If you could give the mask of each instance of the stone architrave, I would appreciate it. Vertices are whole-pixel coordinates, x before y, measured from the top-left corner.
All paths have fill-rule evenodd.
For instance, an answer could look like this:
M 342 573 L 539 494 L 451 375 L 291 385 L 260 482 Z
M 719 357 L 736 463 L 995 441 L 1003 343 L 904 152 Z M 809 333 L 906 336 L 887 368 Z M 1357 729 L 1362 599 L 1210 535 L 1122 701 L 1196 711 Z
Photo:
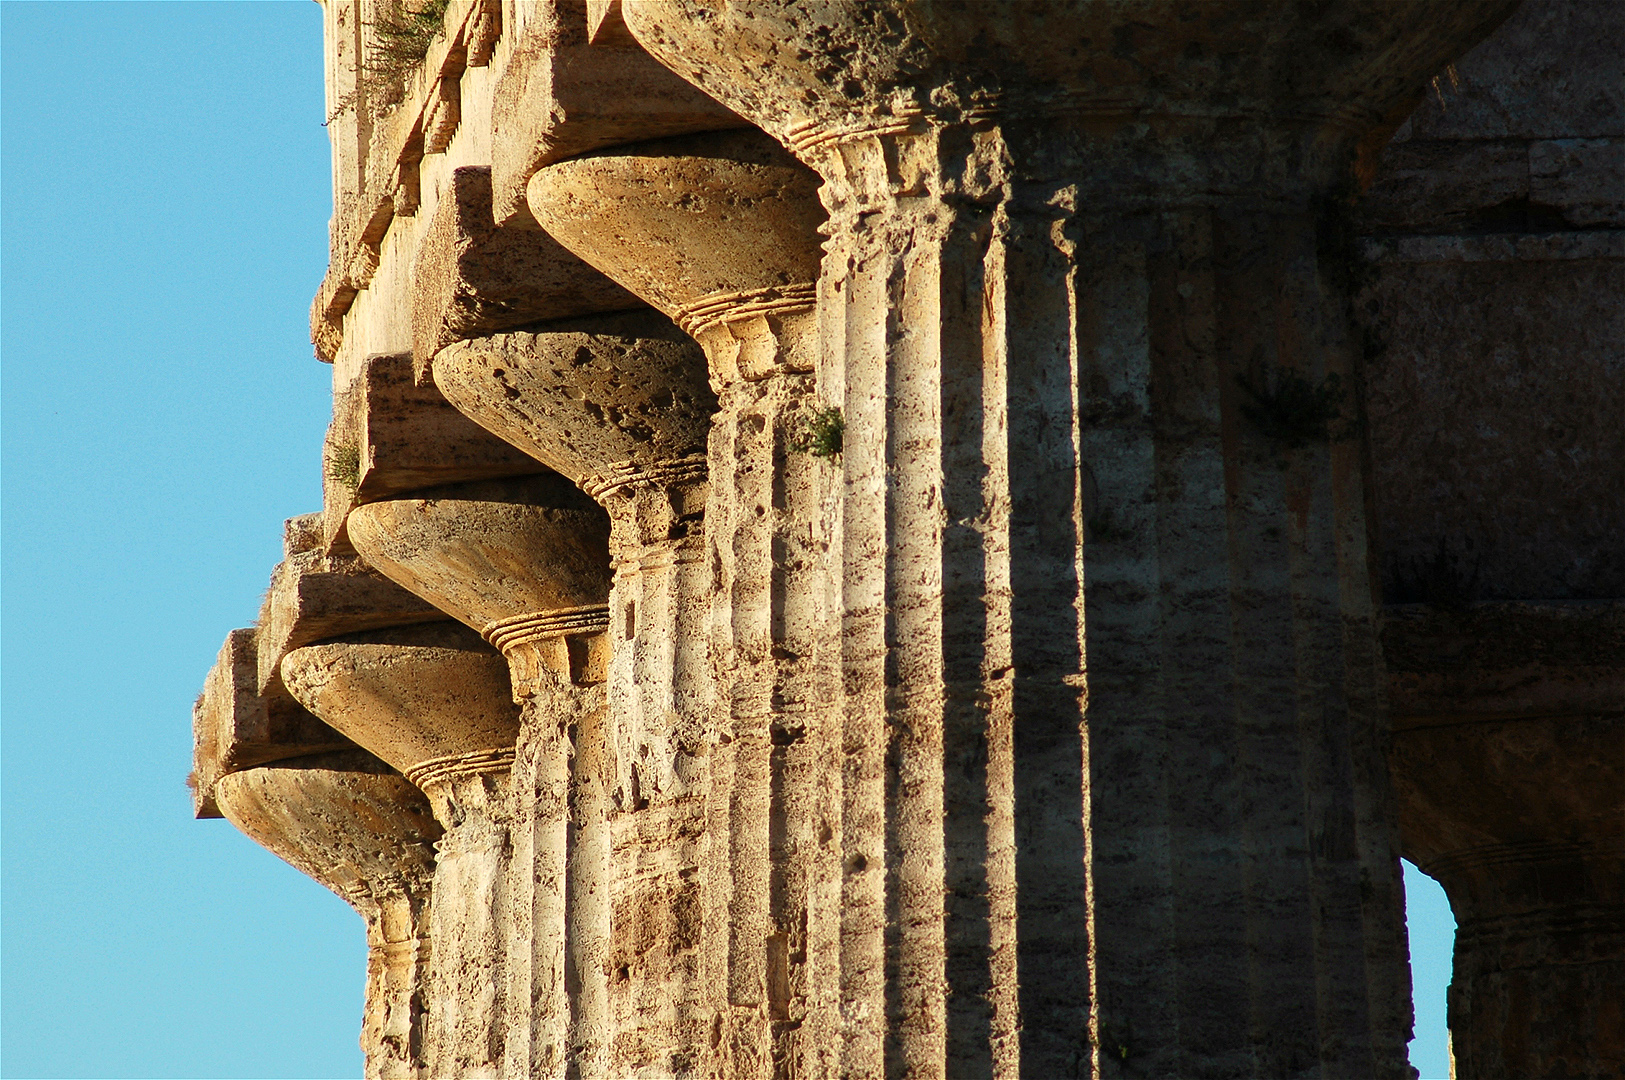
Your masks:
M 726 703 L 726 741 L 719 745 L 711 776 L 711 844 L 728 851 L 726 876 L 716 866 L 707 890 L 708 923 L 721 924 L 704 961 L 724 1032 L 714 1068 L 754 1069 L 767 1060 L 795 1061 L 816 1073 L 838 1040 L 839 901 L 837 744 L 827 718 L 838 695 L 828 566 L 833 444 L 822 461 L 811 452 L 811 431 L 840 412 L 821 407 L 812 375 L 817 356 L 817 322 L 813 303 L 818 262 L 816 177 L 761 132 L 712 133 L 616 147 L 541 169 L 529 183 L 531 211 L 565 246 L 678 321 L 705 349 L 719 406 L 710 434 L 712 489 L 705 516 L 717 576 L 713 640 L 720 700 Z
M 445 832 L 434 868 L 434 905 L 427 930 L 433 961 L 428 982 L 425 1058 L 430 1077 L 492 1076 L 502 1067 L 509 1020 L 506 971 L 510 909 L 508 893 L 511 846 L 510 776 L 519 721 L 502 657 L 465 626 L 446 622 L 365 632 L 291 651 L 282 662 L 283 682 L 306 707 L 396 768 L 425 793 Z
M 283 693 L 260 695 L 255 628 L 231 630 L 193 708 L 194 760 L 188 783 L 193 793 L 195 817 L 216 818 L 221 816 L 214 794 L 215 783 L 228 774 L 272 761 L 353 748 L 353 744 Z
M 428 1070 L 424 1050 L 425 1009 L 434 999 L 427 975 L 430 951 L 427 931 L 436 843 L 442 834 L 419 790 L 371 755 L 354 750 L 293 758 L 236 772 L 219 779 L 214 792 L 224 816 L 246 835 L 343 898 L 365 921 L 369 955 L 361 1037 L 367 1080 L 414 1080 L 440 1074 Z
M 624 1020 L 611 1042 L 638 1048 L 629 1059 L 611 1058 L 611 1070 L 670 1069 L 705 1045 L 714 1011 L 704 960 L 710 938 L 725 939 L 725 930 L 702 918 L 709 765 L 715 739 L 711 690 L 717 674 L 707 647 L 713 578 L 706 560 L 706 436 L 715 403 L 701 350 L 663 315 L 647 311 L 545 324 L 523 332 L 462 341 L 442 351 L 432 363 L 436 385 L 468 415 L 576 483 L 608 511 L 614 580 L 610 596 L 606 739 L 613 749 L 612 965 L 626 974 L 611 985 L 611 1011 Z
M 602 510 L 562 478 L 552 473 L 527 479 L 453 485 L 355 508 L 347 522 L 351 541 L 372 565 L 474 629 L 506 656 L 514 701 L 521 703 L 519 750 L 512 769 L 508 902 L 510 915 L 501 1010 L 486 1014 L 502 1031 L 486 1030 L 487 1044 L 469 1047 L 467 1054 L 500 1054 L 504 1073 L 563 1077 L 568 1065 L 582 1076 L 605 1075 L 613 1021 L 610 1005 L 612 800 L 616 762 L 606 738 L 604 688 L 608 664 L 609 524 Z
M 271 583 L 262 603 L 256 637 L 259 692 L 269 697 L 286 696 L 280 688 L 280 667 L 282 658 L 296 647 L 359 630 L 445 620 L 445 613 L 378 573 L 355 554 L 324 550 L 323 515 L 314 514 L 288 520 L 285 535 L 285 560 L 274 569 Z
M 334 415 L 323 450 L 323 533 L 329 552 L 351 555 L 343 524 L 351 507 L 435 484 L 534 474 L 536 467 L 530 458 L 478 426 L 447 402 L 431 383 L 418 383 L 410 355 L 378 355 L 363 360 L 354 379 L 335 394 Z
M 650 0 L 622 8 L 629 29 L 652 55 L 781 141 L 823 176 L 829 235 L 821 280 L 822 382 L 839 394 L 844 416 L 842 546 L 848 785 L 843 790 L 842 1073 L 1264 1076 L 1310 1069 L 1341 1075 L 1404 1076 L 1410 1021 L 1397 847 L 1385 779 L 1381 670 L 1367 561 L 1363 457 L 1343 401 L 1357 362 L 1331 205 L 1435 72 L 1491 30 L 1512 5 L 960 4 L 744 2 L 716 10 L 695 0 Z
M 498 228 L 493 218 L 491 169 L 467 165 L 452 172 L 452 190 L 443 198 L 417 255 L 414 268 L 412 306 L 414 359 L 423 373 L 436 352 L 458 339 L 491 333 L 558 316 L 562 311 L 574 314 L 631 309 L 639 306 L 635 296 L 586 267 L 546 233 L 533 229 Z
M 495 91 L 492 113 L 492 167 L 494 220 L 502 227 L 536 228 L 527 208 L 526 182 L 543 165 L 607 145 L 683 133 L 745 126 L 743 120 L 651 59 L 626 32 L 618 0 L 541 0 L 518 7 L 523 23 L 514 29 L 520 43 Z

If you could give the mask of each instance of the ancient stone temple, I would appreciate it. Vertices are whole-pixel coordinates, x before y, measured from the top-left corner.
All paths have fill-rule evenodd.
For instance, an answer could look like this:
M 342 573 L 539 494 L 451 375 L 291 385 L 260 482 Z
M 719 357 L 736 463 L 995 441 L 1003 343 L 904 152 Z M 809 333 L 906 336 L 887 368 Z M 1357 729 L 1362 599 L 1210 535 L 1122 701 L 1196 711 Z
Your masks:
M 1625 1077 L 1625 5 L 1577 0 L 1284 1 L 324 0 L 334 191 L 330 268 L 310 312 L 317 357 L 334 368 L 334 420 L 319 455 L 325 505 L 292 521 L 257 626 L 230 632 L 195 712 L 197 815 L 222 816 L 356 907 L 372 947 L 361 1036 L 369 1077 L 1405 1077 L 1412 1017 L 1400 856 L 1443 883 L 1460 924 L 1448 1012 L 1458 1077 Z

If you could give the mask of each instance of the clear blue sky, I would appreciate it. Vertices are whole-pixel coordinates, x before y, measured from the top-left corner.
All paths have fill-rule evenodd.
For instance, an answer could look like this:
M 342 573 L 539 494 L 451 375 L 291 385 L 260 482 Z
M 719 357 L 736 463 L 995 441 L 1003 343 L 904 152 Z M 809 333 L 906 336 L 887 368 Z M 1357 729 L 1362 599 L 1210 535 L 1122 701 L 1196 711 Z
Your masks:
M 0 387 L 3 697 L 3 818 L 0 1073 L 8 1077 L 359 1077 L 359 1027 L 365 952 L 361 921 L 341 901 L 219 821 L 192 821 L 188 791 L 190 705 L 227 631 L 250 624 L 279 551 L 282 519 L 320 508 L 319 448 L 330 408 L 330 371 L 311 357 L 307 308 L 324 271 L 331 193 L 322 94 L 320 9 L 300 2 L 227 4 L 5 4 L 0 7 L 0 233 Z M 1439 889 L 1409 872 L 1419 1023 L 1413 1058 L 1426 1080 L 1445 1077 L 1443 1002 L 1453 925 Z

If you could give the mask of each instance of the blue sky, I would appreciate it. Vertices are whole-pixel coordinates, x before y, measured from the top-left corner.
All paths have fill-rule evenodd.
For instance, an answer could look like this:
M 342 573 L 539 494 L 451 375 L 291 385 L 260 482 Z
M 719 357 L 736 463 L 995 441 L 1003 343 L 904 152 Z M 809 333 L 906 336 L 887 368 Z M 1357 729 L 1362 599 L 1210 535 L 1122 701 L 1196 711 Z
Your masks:
M 227 631 L 250 623 L 280 549 L 282 519 L 320 508 L 319 450 L 330 407 L 330 370 L 312 358 L 306 312 L 325 267 L 331 180 L 323 118 L 320 8 L 299 3 L 178 4 L 5 4 L 0 7 L 0 442 L 0 536 L 3 859 L 0 863 L 0 1073 L 8 1077 L 359 1077 L 359 1027 L 365 952 L 361 921 L 338 899 L 219 821 L 192 821 L 188 791 L 190 705 Z M 1445 1077 L 1443 998 L 1453 925 L 1438 886 L 1409 871 L 1419 1036 L 1412 1053 L 1426 1080 Z

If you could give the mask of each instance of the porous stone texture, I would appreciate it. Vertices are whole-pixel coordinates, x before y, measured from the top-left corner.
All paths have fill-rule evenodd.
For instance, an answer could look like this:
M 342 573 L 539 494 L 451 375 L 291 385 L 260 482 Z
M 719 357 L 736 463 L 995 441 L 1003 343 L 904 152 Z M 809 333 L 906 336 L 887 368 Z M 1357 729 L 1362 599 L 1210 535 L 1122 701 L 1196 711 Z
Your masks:
M 506 329 L 566 313 L 611 311 L 638 306 L 633 296 L 560 250 L 557 240 L 539 230 L 498 229 L 493 219 L 490 169 L 466 165 L 452 173 L 452 191 L 442 200 L 416 257 L 413 304 L 413 356 L 423 368 L 439 349 L 461 338 Z
M 200 818 L 221 817 L 214 795 L 214 786 L 222 776 L 265 762 L 351 748 L 349 741 L 316 718 L 285 693 L 260 695 L 256 628 L 231 630 L 224 642 L 193 709 L 194 758 L 189 784 L 193 793 L 195 815 Z
M 374 0 L 325 0 L 336 187 L 332 266 L 313 307 L 313 338 L 335 377 L 322 516 L 295 519 L 261 625 L 230 638 L 197 715 L 199 812 L 315 745 L 263 718 L 275 700 L 378 755 L 405 807 L 422 794 L 442 827 L 416 960 L 375 981 L 368 1002 L 417 987 L 411 1009 L 367 1007 L 368 1068 L 439 1077 L 1405 1077 L 1410 1023 L 1399 854 L 1443 881 L 1461 924 L 1449 1013 L 1459 1076 L 1612 1076 L 1623 1073 L 1625 667 L 1621 368 L 1620 6 L 1551 0 L 1317 4 L 698 0 L 452 0 L 418 67 L 380 73 Z M 274 851 L 327 850 L 297 814 L 241 815 Z
M 361 1037 L 368 1080 L 401 1080 L 437 1075 L 426 1070 L 424 1031 L 431 991 L 427 976 L 430 953 L 428 926 L 436 843 L 442 834 L 421 794 L 412 785 L 369 753 L 351 751 L 293 758 L 233 773 L 223 778 L 214 789 L 222 812 L 235 826 L 304 873 L 333 890 L 361 915 L 366 925 L 369 954 Z
M 424 1055 L 430 1076 L 491 1076 L 501 1065 L 505 1039 L 508 884 L 511 857 L 509 776 L 519 721 L 502 656 L 467 629 L 451 622 L 367 633 L 292 651 L 283 661 L 284 683 L 305 705 L 400 770 L 426 794 L 445 833 L 436 846 L 433 907 L 427 931 L 433 962 L 423 996 L 440 1004 L 427 1017 Z
M 256 632 L 256 654 L 259 693 L 274 697 L 279 693 L 281 658 L 299 646 L 326 638 L 364 629 L 443 620 L 446 614 L 387 579 L 352 553 L 323 550 L 322 515 L 305 515 L 296 528 L 291 522 L 286 531 L 285 560 L 274 569 L 271 584 L 263 599 Z
M 418 383 L 410 355 L 371 356 L 362 361 L 353 381 L 334 392 L 334 416 L 323 450 L 323 538 L 330 551 L 352 555 L 344 525 L 353 506 L 439 483 L 535 474 L 535 461 L 459 413 L 429 382 Z

